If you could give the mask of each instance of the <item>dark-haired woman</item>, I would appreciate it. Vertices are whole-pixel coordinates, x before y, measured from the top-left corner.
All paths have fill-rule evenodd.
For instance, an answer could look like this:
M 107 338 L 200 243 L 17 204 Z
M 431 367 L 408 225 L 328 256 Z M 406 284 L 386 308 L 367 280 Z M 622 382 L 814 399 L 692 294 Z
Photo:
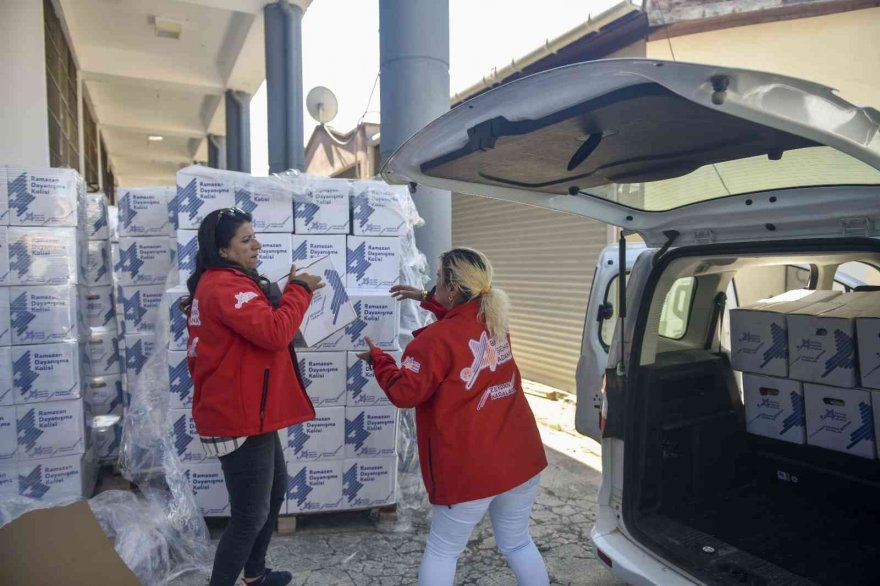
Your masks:
M 231 518 L 217 548 L 210 586 L 228 586 L 234 584 L 243 569 L 245 584 L 264 586 L 283 586 L 293 579 L 289 572 L 266 569 L 265 556 L 277 516 L 286 494 L 286 467 L 277 430 L 315 418 L 315 412 L 301 382 L 291 344 L 312 298 L 312 291 L 324 286 L 319 277 L 291 270 L 284 292 L 256 272 L 260 244 L 255 237 L 249 214 L 234 207 L 210 212 L 200 224 L 195 272 L 186 282 L 191 295 L 180 304 L 188 317 L 188 363 L 194 386 L 193 417 L 205 452 L 220 459 L 230 502 Z

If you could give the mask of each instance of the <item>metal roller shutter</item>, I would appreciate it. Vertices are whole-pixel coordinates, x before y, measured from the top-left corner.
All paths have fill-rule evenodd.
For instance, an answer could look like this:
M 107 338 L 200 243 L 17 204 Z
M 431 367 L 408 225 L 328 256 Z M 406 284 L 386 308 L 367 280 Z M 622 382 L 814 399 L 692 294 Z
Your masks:
M 452 208 L 452 237 L 454 245 L 475 248 L 487 255 L 495 268 L 495 284 L 507 292 L 512 303 L 511 334 L 514 353 L 523 377 L 569 392 L 575 393 L 575 372 L 579 356 L 585 311 L 597 257 L 607 242 L 607 229 L 604 224 L 583 218 L 519 204 L 453 193 Z

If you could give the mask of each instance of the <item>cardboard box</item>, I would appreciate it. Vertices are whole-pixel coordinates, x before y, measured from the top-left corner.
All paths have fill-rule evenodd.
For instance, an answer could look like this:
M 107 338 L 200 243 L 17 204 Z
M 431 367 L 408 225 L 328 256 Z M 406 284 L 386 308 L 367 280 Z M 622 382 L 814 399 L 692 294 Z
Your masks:
M 324 280 L 326 286 L 315 291 L 305 316 L 299 330 L 300 334 L 306 345 L 313 346 L 334 333 L 340 331 L 355 319 L 356 314 L 344 286 L 344 276 L 328 257 L 314 263 L 307 269 L 308 273 L 319 276 Z
M 11 347 L 0 347 L 0 406 L 13 404 L 13 381 L 12 372 Z
M 856 319 L 857 344 L 861 386 L 880 390 L 880 317 L 862 317 Z
M 17 463 L 14 459 L 4 460 L 0 459 L 0 501 L 13 497 L 20 496 L 18 490 L 18 484 Z M 1 435 L 3 430 L 0 430 Z
M 48 344 L 77 339 L 78 333 L 78 309 L 79 291 L 75 285 L 61 285 L 57 286 L 9 287 L 10 303 L 9 317 L 11 329 L 11 345 Z
M 344 179 L 321 178 L 313 180 L 309 183 L 305 197 L 294 204 L 295 212 L 295 234 L 348 234 L 350 230 L 350 207 L 351 181 Z
M 805 383 L 804 388 L 806 415 L 807 444 L 817 446 L 860 457 L 872 459 L 877 457 L 874 435 L 871 396 L 871 391 L 860 389 L 848 389 Z
M 374 458 L 392 456 L 397 453 L 397 425 L 398 409 L 392 405 L 387 406 L 359 407 L 345 407 L 345 458 Z
M 789 343 L 786 314 L 815 303 L 836 297 L 840 293 L 832 291 L 793 290 L 784 294 L 735 309 L 730 310 L 731 364 L 735 370 L 784 378 L 788 376 L 788 367 Z
M 346 327 L 344 344 L 346 350 L 364 351 L 368 348 L 365 340 L 367 336 L 371 337 L 375 345 L 384 350 L 389 351 L 398 350 L 399 318 L 398 319 L 399 303 L 385 291 L 350 290 L 349 295 L 357 316 L 356 320 Z
M 64 584 L 73 585 L 112 584 L 116 586 L 137 586 L 142 584 L 115 552 L 113 543 L 104 533 L 87 502 L 81 501 L 65 506 L 31 510 L 0 529 L 0 551 L 4 552 L 4 562 L 0 567 L 0 584 L 54 584 L 62 575 Z M 85 482 L 91 480 L 90 467 L 85 457 L 80 463 Z M 56 491 L 49 489 L 47 499 Z M 82 494 L 88 495 L 92 490 L 84 490 Z M 65 493 L 59 488 L 59 496 Z
M 0 286 L 0 347 L 10 345 L 11 341 L 10 298 L 10 288 Z
M 263 236 L 267 233 L 283 233 L 290 234 L 294 231 L 293 208 L 293 192 L 281 182 L 273 178 L 267 177 L 254 177 L 246 174 L 236 177 L 235 206 L 251 214 L 253 218 L 252 225 L 258 236 Z
M 14 406 L 2 406 L 0 409 L 0 463 L 4 463 L 12 461 L 16 459 L 18 447 L 16 410 Z
M 81 238 L 75 228 L 8 228 L 9 277 L 8 285 L 60 285 L 84 281 L 84 274 L 87 263 L 84 252 L 80 247 Z
M 233 207 L 235 203 L 234 186 L 234 173 L 216 170 L 200 166 L 190 166 L 177 172 L 177 190 L 175 203 L 177 215 L 177 228 L 185 230 L 197 230 L 205 216 L 214 210 Z
M 85 285 L 90 287 L 111 285 L 113 266 L 111 257 L 110 242 L 107 240 L 93 240 L 88 242 L 88 255 Z
M 156 284 L 165 284 L 172 266 L 168 244 L 167 237 L 144 237 L 142 238 L 121 238 L 119 245 L 120 260 L 114 267 L 119 283 L 124 286 Z
M 358 359 L 356 352 L 347 352 L 347 375 L 346 386 L 347 394 L 346 405 L 352 407 L 365 407 L 391 404 L 387 396 L 376 381 L 374 372 L 365 361 Z M 389 353 L 399 366 L 402 353 L 398 351 Z
M 121 286 L 118 290 L 119 301 L 122 307 L 123 324 L 123 333 L 127 335 L 141 333 L 153 333 L 158 326 L 160 309 L 164 306 L 163 302 L 165 290 L 165 285 L 145 285 L 141 286 Z
M 416 212 L 408 191 L 408 186 L 394 186 L 378 181 L 355 181 L 353 186 L 352 209 L 352 231 L 353 235 L 370 236 L 405 236 L 409 228 L 407 221 L 407 217 Z
M 20 461 L 18 465 L 19 487 L 19 495 L 27 497 L 47 501 L 59 500 L 64 498 L 90 496 L 91 491 L 90 487 L 94 487 L 94 479 L 90 477 L 95 475 L 94 454 L 79 454 L 28 461 Z
M 848 388 L 857 386 L 859 381 L 856 360 L 856 317 L 880 317 L 880 303 L 878 293 L 843 293 L 828 301 L 813 304 L 789 315 L 787 319 L 789 343 L 789 377 L 799 380 Z
M 322 258 L 329 257 L 335 266 L 341 271 L 346 265 L 346 235 L 304 235 L 293 234 L 292 239 L 292 262 L 301 267 L 305 267 Z
M 21 460 L 43 458 L 51 458 L 83 453 L 85 449 L 85 428 L 83 402 L 79 399 L 64 401 L 53 401 L 42 403 L 15 405 L 18 441 L 17 458 Z
M 396 500 L 397 456 L 393 457 L 381 458 L 346 459 L 343 464 L 343 503 L 349 509 L 368 508 L 393 504 Z
M 91 377 L 86 380 L 83 393 L 83 399 L 88 408 L 88 412 L 95 416 L 110 415 L 122 416 L 129 403 L 129 399 L 125 384 L 124 374 L 113 374 L 104 376 Z
M 806 444 L 805 413 L 802 383 L 791 379 L 782 379 L 745 373 L 743 379 L 744 397 L 747 429 L 749 433 L 798 444 Z
M 126 383 L 131 392 L 134 388 L 134 384 L 138 376 L 140 376 L 149 360 L 158 349 L 158 345 L 155 334 L 136 334 L 124 336 L 125 356 L 125 363 Z
M 168 373 L 170 396 L 169 408 L 174 409 L 191 409 L 193 400 L 194 388 L 188 366 L 186 351 L 181 351 L 169 350 L 167 353 Z
M 122 441 L 123 423 L 121 416 L 117 415 L 100 415 L 92 418 L 89 430 L 94 442 L 94 450 L 99 460 L 104 461 L 112 461 L 117 459 Z
M 174 197 L 175 189 L 170 187 L 147 187 L 131 189 L 120 189 L 120 196 L 118 200 L 118 225 L 117 230 L 120 237 L 166 236 L 173 232 L 173 228 L 169 220 L 168 207 L 170 198 Z
M 195 270 L 198 247 L 198 232 L 195 230 L 179 230 L 177 233 L 177 268 L 179 276 L 179 282 L 180 286 L 186 286 L 186 281 Z
M 287 461 L 287 488 L 286 511 L 289 514 L 307 512 L 331 511 L 344 509 L 342 494 L 342 460 L 307 462 Z
M 81 308 L 86 327 L 101 327 L 111 329 L 116 328 L 116 319 L 114 290 L 113 286 L 105 286 L 103 287 L 91 287 L 83 290 Z
M 169 409 L 169 419 L 172 425 L 174 444 L 181 462 L 187 465 L 202 463 L 210 460 L 217 461 L 216 458 L 209 458 L 202 447 L 191 412 L 187 409 Z
M 329 459 L 342 459 L 344 450 L 345 407 L 326 407 L 316 409 L 316 418 L 287 428 L 287 437 L 283 444 L 287 459 L 293 461 L 313 461 Z
M 0 226 L 0 286 L 8 285 L 10 280 L 10 264 L 8 244 L 8 228 L 5 226 Z
M 298 365 L 305 389 L 315 407 L 346 406 L 346 387 L 345 383 L 346 369 L 346 352 L 297 352 Z
M 108 201 L 106 197 L 103 193 L 88 193 L 86 196 L 87 201 L 86 218 L 86 234 L 89 240 L 109 240 L 110 234 L 108 219 Z
M 86 342 L 86 350 L 84 358 L 85 372 L 86 376 L 102 376 L 122 373 L 123 369 L 122 354 L 120 350 L 119 335 L 115 330 L 109 330 L 105 328 L 90 328 Z
M 220 462 L 215 459 L 202 464 L 191 465 L 185 471 L 187 478 L 190 482 L 196 502 L 203 517 L 230 517 L 230 504 L 224 476 Z
M 257 238 L 261 245 L 258 257 L 257 272 L 274 282 L 286 278 L 290 271 L 291 263 L 291 234 L 266 233 L 258 234 Z
M 76 340 L 64 343 L 12 347 L 11 355 L 13 379 L 13 402 L 17 405 L 49 401 L 58 401 L 79 398 L 81 394 L 80 345 Z
M 347 240 L 347 288 L 359 288 L 386 290 L 400 281 L 400 239 L 388 237 L 349 236 Z
M 6 182 L 0 182 L 0 200 L 8 198 L 8 222 L 10 226 L 71 227 L 77 226 L 80 220 L 85 214 L 85 210 L 80 211 L 79 175 L 73 169 L 51 168 L 28 168 L 6 167 Z
M 186 287 L 180 286 L 170 289 L 166 293 L 166 304 L 168 311 L 170 322 L 170 329 L 169 350 L 186 350 L 188 341 L 188 332 L 186 315 L 182 312 L 179 306 L 180 298 L 190 295 Z

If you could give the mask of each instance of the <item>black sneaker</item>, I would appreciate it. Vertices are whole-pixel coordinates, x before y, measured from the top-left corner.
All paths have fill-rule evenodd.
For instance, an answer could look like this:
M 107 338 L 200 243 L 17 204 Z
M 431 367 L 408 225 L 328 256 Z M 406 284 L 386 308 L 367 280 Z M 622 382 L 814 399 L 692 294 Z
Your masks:
M 291 582 L 293 577 L 291 573 L 287 571 L 275 571 L 267 568 L 259 579 L 251 582 L 242 582 L 247 586 L 285 586 Z

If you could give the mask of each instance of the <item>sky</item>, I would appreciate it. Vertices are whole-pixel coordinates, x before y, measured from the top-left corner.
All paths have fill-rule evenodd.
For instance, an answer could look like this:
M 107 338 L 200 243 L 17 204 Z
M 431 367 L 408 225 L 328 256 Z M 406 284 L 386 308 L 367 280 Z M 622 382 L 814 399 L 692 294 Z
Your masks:
M 503 67 L 563 33 L 586 21 L 589 15 L 596 15 L 616 4 L 616 0 L 543 0 L 539 3 L 516 0 L 448 0 L 450 13 L 450 95 L 477 83 L 495 67 Z M 379 122 L 379 0 L 314 0 L 303 18 L 303 75 L 304 99 L 310 89 L 319 85 L 327 87 L 336 95 L 339 106 L 338 115 L 328 125 L 341 131 L 352 130 L 363 117 L 366 121 Z M 251 172 L 255 175 L 267 175 L 268 169 L 265 81 L 251 101 Z M 304 135 L 307 142 L 317 124 L 304 112 Z

